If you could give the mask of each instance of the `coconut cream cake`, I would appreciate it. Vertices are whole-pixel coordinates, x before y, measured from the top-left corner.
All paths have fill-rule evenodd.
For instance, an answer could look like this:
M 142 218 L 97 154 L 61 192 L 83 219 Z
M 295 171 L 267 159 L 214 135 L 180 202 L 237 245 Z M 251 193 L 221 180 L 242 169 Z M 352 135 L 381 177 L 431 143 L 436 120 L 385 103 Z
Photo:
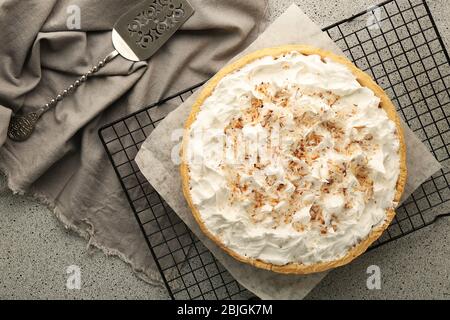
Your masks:
M 405 146 L 400 121 L 390 100 L 371 78 L 344 58 L 321 50 L 305 46 L 285 46 L 261 50 L 246 56 L 221 70 L 202 90 L 187 121 L 183 140 L 181 172 L 184 194 L 196 220 L 205 234 L 236 259 L 258 267 L 278 272 L 303 274 L 322 271 L 348 263 L 367 249 L 381 234 L 393 218 L 406 181 Z

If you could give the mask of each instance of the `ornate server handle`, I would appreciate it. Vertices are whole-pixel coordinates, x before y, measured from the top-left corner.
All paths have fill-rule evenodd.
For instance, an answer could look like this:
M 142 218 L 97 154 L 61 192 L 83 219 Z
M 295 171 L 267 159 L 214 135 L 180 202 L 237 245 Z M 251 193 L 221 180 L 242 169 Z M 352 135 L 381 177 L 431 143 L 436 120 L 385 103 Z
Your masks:
M 29 113 L 20 115 L 16 114 L 11 119 L 8 130 L 8 137 L 14 141 L 19 142 L 27 140 L 33 132 L 38 121 L 43 114 L 55 106 L 66 97 L 74 92 L 81 85 L 88 80 L 88 78 L 97 72 L 109 62 L 119 55 L 118 51 L 115 50 L 109 54 L 95 66 L 77 80 L 74 83 L 64 90 L 54 98 L 37 110 Z

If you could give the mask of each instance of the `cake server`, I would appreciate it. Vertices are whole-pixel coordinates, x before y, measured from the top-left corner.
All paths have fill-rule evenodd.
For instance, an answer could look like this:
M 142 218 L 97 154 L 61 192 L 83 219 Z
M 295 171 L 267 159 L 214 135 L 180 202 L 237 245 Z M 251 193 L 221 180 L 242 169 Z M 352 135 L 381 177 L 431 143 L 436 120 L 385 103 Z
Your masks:
M 11 140 L 19 142 L 27 140 L 33 132 L 38 121 L 43 114 L 55 106 L 66 97 L 72 93 L 90 77 L 119 55 L 131 61 L 141 61 L 149 59 L 193 14 L 194 10 L 187 0 L 147 0 L 134 7 L 119 18 L 115 24 L 112 31 L 112 41 L 114 50 L 66 89 L 60 92 L 59 94 L 37 110 L 26 114 L 13 114 L 8 130 L 8 136 Z

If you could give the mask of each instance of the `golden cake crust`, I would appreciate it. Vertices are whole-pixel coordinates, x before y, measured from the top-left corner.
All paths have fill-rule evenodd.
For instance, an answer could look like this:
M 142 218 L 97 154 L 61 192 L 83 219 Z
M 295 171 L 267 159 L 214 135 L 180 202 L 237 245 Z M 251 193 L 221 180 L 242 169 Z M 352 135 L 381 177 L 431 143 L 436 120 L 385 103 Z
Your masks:
M 406 147 L 400 119 L 393 104 L 382 88 L 377 85 L 369 75 L 359 69 L 346 58 L 324 50 L 304 45 L 286 45 L 278 47 L 262 49 L 244 56 L 220 70 L 203 88 L 193 106 L 190 114 L 185 124 L 185 131 L 181 151 L 182 162 L 180 166 L 180 172 L 182 180 L 182 187 L 184 195 L 195 219 L 204 233 L 221 248 L 237 260 L 247 263 L 256 267 L 280 273 L 291 274 L 306 274 L 324 271 L 347 264 L 366 251 L 369 246 L 380 237 L 384 230 L 388 227 L 395 215 L 395 209 L 387 210 L 385 222 L 372 230 L 368 237 L 349 250 L 345 256 L 337 260 L 307 265 L 296 263 L 290 263 L 283 265 L 276 265 L 256 259 L 241 256 L 223 244 L 220 239 L 210 232 L 205 225 L 199 212 L 192 200 L 190 189 L 189 167 L 186 162 L 184 151 L 187 145 L 190 127 L 195 120 L 200 109 L 204 102 L 213 92 L 219 82 L 227 75 L 260 58 L 267 56 L 276 57 L 294 51 L 307 55 L 318 55 L 324 58 L 329 58 L 348 67 L 356 77 L 361 85 L 370 89 L 381 99 L 380 105 L 385 111 L 390 119 L 396 124 L 400 145 L 399 151 L 400 161 L 400 172 L 396 187 L 395 202 L 399 202 L 405 186 L 407 177 L 406 156 Z

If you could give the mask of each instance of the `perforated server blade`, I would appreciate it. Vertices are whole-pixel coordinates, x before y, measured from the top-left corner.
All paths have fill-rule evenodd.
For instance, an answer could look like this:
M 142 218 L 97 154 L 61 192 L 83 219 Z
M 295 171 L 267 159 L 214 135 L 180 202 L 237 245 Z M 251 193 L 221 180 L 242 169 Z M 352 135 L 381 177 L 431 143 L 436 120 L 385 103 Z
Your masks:
M 139 61 L 148 59 L 159 49 L 194 12 L 194 10 L 186 0 L 147 0 L 126 13 L 116 22 L 112 34 L 112 38 L 115 49 L 124 57 L 133 61 Z
M 18 142 L 27 140 L 33 132 L 38 121 L 43 114 L 55 106 L 67 96 L 72 93 L 91 76 L 106 65 L 110 61 L 119 55 L 131 61 L 140 61 L 148 59 L 164 45 L 169 39 L 193 14 L 194 10 L 187 0 L 146 0 L 131 9 L 121 16 L 114 26 L 112 33 L 112 40 L 115 50 L 110 53 L 88 72 L 59 94 L 37 110 L 26 114 L 14 114 L 10 122 L 8 133 L 8 137 L 12 140 Z

